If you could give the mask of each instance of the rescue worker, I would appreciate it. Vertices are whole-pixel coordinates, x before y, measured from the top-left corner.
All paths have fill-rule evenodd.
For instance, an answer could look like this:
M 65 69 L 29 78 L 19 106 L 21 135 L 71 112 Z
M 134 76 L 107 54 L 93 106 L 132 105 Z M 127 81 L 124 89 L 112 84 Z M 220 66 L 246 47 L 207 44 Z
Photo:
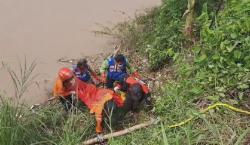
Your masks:
M 129 73 L 139 77 L 139 75 L 137 71 L 136 72 L 134 68 L 132 68 L 127 59 L 124 55 L 120 54 L 115 55 L 111 56 L 103 62 L 100 69 L 101 77 L 101 81 L 106 84 L 107 88 L 113 88 L 113 83 L 116 81 L 121 81 L 123 80 L 125 75 Z
M 66 68 L 62 68 L 58 73 L 58 78 L 57 76 L 56 82 L 53 89 L 53 99 L 58 97 L 63 106 L 65 110 L 65 111 L 69 111 L 76 102 L 75 93 L 76 95 L 75 88 L 75 81 L 74 77 L 75 77 L 73 73 L 70 69 Z
M 102 132 L 102 124 L 103 116 L 102 116 L 105 103 L 113 99 L 116 104 L 118 107 L 122 107 L 124 103 L 124 101 L 121 96 L 119 96 L 113 91 L 108 89 L 98 88 L 95 85 L 86 83 L 75 77 L 73 71 L 68 68 L 63 68 L 59 70 L 58 76 L 54 89 L 54 94 L 55 96 L 59 96 L 60 100 L 62 99 L 61 98 L 65 99 L 66 101 L 73 102 L 73 99 L 69 99 L 70 95 L 72 94 L 76 94 L 77 98 L 81 101 L 90 109 L 90 113 L 94 113 L 95 114 L 96 124 L 96 133 L 99 133 L 98 134 Z M 62 101 L 61 101 L 65 107 L 66 102 Z M 71 106 L 75 104 L 71 103 Z M 64 107 L 68 110 L 69 108 Z
M 73 71 L 76 77 L 81 80 L 88 83 L 98 84 L 100 81 L 100 80 L 97 75 L 91 68 L 88 64 L 86 59 L 80 59 L 75 66 L 74 64 L 73 67 Z
M 127 92 L 127 90 L 132 91 L 128 89 L 131 88 L 129 87 L 135 84 L 139 84 L 141 87 L 143 94 L 143 98 L 145 98 L 145 101 L 146 105 L 151 105 L 151 94 L 149 88 L 145 82 L 138 78 L 132 75 L 128 76 L 130 75 L 124 75 L 124 79 L 122 81 L 118 81 L 114 83 L 114 91 L 119 94 L 125 92 Z

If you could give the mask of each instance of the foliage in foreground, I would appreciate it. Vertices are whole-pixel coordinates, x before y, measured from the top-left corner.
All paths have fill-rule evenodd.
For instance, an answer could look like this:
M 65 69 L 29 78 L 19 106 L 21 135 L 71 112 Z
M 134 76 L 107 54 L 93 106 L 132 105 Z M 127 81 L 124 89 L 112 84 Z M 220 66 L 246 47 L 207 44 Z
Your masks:
M 1 100 L 0 109 L 0 145 L 17 145 L 44 144 L 67 145 L 74 145 L 79 144 L 85 139 L 90 137 L 94 128 L 94 121 L 91 116 L 86 116 L 87 112 L 83 114 L 76 110 L 74 112 L 67 114 L 63 113 L 62 107 L 60 105 L 48 106 L 46 108 L 42 108 L 34 112 L 27 110 L 27 106 L 17 105 L 19 104 L 13 104 L 8 101 Z

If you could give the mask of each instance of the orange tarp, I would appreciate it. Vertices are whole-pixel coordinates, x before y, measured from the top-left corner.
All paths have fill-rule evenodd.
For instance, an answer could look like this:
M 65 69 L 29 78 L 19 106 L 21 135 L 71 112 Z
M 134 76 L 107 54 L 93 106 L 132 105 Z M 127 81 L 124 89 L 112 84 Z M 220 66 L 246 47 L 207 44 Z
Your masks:
M 100 105 L 100 107 L 104 105 L 104 103 L 112 98 L 114 92 L 112 90 L 106 89 L 98 88 L 94 85 L 93 84 L 89 84 L 85 83 L 78 79 L 77 80 L 77 94 L 80 100 L 84 102 L 87 107 L 89 108 L 92 113 L 99 113 L 99 111 L 93 111 L 99 109 L 93 109 Z

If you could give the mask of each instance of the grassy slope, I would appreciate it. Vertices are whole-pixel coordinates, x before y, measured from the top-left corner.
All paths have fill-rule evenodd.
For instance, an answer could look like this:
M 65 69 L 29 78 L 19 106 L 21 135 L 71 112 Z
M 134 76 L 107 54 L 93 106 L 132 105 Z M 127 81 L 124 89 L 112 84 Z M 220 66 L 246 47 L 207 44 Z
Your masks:
M 122 31 L 120 34 L 125 34 L 130 33 L 137 43 L 133 43 L 133 41 L 127 41 L 126 45 L 134 50 L 143 54 L 152 67 L 156 66 L 158 68 L 167 62 L 169 57 L 173 62 L 171 67 L 173 76 L 166 84 L 162 86 L 162 90 L 155 100 L 156 111 L 156 115 L 161 117 L 162 122 L 153 128 L 149 128 L 115 140 L 110 143 L 113 144 L 144 144 L 209 144 L 242 144 L 247 140 L 249 131 L 247 121 L 250 117 L 225 109 L 218 109 L 210 111 L 205 114 L 200 114 L 197 110 L 205 107 L 215 102 L 222 101 L 245 109 L 248 104 L 247 98 L 249 97 L 249 70 L 250 64 L 249 57 L 249 27 L 250 23 L 249 18 L 249 8 L 250 2 L 246 1 L 233 1 L 235 0 L 224 1 L 217 15 L 213 12 L 216 8 L 218 1 L 200 1 L 197 7 L 196 20 L 196 36 L 199 41 L 194 45 L 186 38 L 182 35 L 182 31 L 184 23 L 181 16 L 184 12 L 187 1 L 183 0 L 178 2 L 170 0 L 165 0 L 159 9 L 155 9 L 145 16 L 140 16 L 129 24 L 127 33 Z M 193 115 L 198 119 L 180 128 L 170 129 L 166 127 L 181 121 Z M 165 69 L 160 70 L 162 74 L 168 74 Z M 211 23 L 214 18 L 215 23 Z M 119 34 L 119 31 L 115 33 Z

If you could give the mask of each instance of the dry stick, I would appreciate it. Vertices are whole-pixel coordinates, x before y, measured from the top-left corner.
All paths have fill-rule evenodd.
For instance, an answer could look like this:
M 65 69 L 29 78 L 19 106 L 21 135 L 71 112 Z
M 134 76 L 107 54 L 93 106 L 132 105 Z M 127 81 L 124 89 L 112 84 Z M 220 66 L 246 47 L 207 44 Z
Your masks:
M 60 62 L 65 63 L 69 63 L 73 64 L 73 62 L 77 61 L 74 59 L 63 59 L 61 58 L 57 61 Z
M 48 99 L 41 103 L 32 105 L 30 108 L 32 110 L 40 106 L 44 106 L 48 104 L 50 102 L 56 99 L 56 97 L 52 97 Z
M 119 131 L 112 133 L 107 134 L 102 137 L 103 140 L 109 139 L 115 137 L 121 136 L 132 132 L 139 129 L 155 124 L 157 124 L 159 120 L 160 119 L 151 119 L 153 120 L 143 123 L 139 124 L 129 128 Z M 99 140 L 99 137 L 94 137 L 96 138 L 93 138 L 83 142 L 83 145 L 89 145 L 99 142 L 100 138 Z
M 153 81 L 157 81 L 158 80 L 149 76 L 143 75 L 145 74 L 140 74 L 141 76 L 149 80 Z

